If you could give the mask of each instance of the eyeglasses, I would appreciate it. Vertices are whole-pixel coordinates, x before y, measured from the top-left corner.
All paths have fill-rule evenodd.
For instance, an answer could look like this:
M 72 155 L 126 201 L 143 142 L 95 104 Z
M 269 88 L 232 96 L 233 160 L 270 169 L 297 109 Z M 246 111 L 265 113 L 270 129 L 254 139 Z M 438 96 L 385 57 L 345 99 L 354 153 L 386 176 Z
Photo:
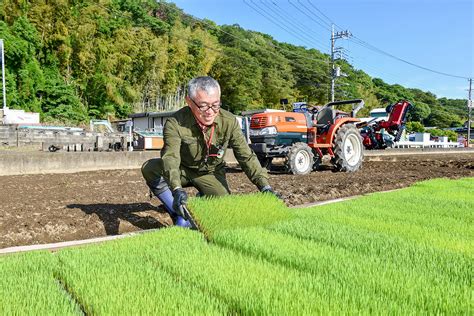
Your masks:
M 189 98 L 193 103 L 201 112 L 205 112 L 211 109 L 215 112 L 216 112 L 220 109 L 221 105 L 221 102 L 217 103 L 219 104 L 214 104 L 210 105 L 206 103 L 201 104 L 203 105 L 199 105 L 191 98 Z

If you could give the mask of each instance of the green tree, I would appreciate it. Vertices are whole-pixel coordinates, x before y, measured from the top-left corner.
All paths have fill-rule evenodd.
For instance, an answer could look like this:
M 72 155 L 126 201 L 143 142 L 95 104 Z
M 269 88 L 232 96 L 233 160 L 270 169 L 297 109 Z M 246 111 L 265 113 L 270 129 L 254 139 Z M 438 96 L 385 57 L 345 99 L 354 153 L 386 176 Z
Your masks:
M 223 53 L 209 73 L 221 83 L 223 107 L 237 114 L 241 111 L 248 108 L 263 107 L 263 102 L 259 92 L 262 90 L 262 69 L 255 58 L 251 56 L 247 53 L 235 48 L 225 48 Z
M 440 128 L 444 128 L 461 126 L 463 124 L 462 123 L 457 115 L 448 112 L 439 107 L 432 109 L 432 111 L 425 121 L 425 125 L 430 126 L 434 126 Z
M 412 103 L 412 106 L 408 114 L 408 118 L 409 120 L 423 122 L 431 113 L 431 108 L 426 104 L 422 102 L 415 102 L 417 103 Z
M 421 122 L 413 121 L 411 122 L 407 122 L 406 127 L 407 132 L 412 133 L 412 132 L 416 132 L 421 133 L 425 131 L 425 129 L 422 123 Z

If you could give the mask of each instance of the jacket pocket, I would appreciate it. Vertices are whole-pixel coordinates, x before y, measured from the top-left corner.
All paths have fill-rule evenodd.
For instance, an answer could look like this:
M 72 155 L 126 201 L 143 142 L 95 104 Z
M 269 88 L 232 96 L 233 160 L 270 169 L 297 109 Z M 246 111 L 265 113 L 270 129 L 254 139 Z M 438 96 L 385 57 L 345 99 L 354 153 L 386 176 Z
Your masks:
M 182 138 L 181 151 L 181 160 L 184 161 L 199 161 L 201 156 L 201 151 L 200 147 L 196 138 L 187 136 L 183 136 Z

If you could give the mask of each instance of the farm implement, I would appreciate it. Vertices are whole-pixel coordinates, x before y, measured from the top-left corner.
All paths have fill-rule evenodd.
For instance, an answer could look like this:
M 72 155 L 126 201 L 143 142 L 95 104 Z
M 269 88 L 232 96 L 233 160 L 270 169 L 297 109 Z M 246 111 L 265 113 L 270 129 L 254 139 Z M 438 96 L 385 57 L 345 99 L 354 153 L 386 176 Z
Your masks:
M 407 101 L 399 101 L 398 103 L 387 106 L 386 111 L 389 115 L 387 120 L 383 120 L 377 121 L 375 118 L 367 122 L 362 122 L 357 124 L 357 128 L 361 128 L 361 134 L 363 138 L 363 144 L 366 149 L 384 149 L 388 147 L 392 147 L 394 143 L 399 141 L 405 128 L 406 118 L 408 112 L 412 105 Z

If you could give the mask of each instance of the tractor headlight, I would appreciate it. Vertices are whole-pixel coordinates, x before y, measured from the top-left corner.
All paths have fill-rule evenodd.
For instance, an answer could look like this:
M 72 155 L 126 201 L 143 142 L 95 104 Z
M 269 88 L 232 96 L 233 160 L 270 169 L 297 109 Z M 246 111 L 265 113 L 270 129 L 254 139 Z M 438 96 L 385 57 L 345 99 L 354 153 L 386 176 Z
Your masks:
M 270 127 L 266 127 L 262 129 L 261 129 L 259 134 L 262 136 L 265 135 L 273 135 L 277 134 L 277 130 L 275 126 L 268 126 Z

